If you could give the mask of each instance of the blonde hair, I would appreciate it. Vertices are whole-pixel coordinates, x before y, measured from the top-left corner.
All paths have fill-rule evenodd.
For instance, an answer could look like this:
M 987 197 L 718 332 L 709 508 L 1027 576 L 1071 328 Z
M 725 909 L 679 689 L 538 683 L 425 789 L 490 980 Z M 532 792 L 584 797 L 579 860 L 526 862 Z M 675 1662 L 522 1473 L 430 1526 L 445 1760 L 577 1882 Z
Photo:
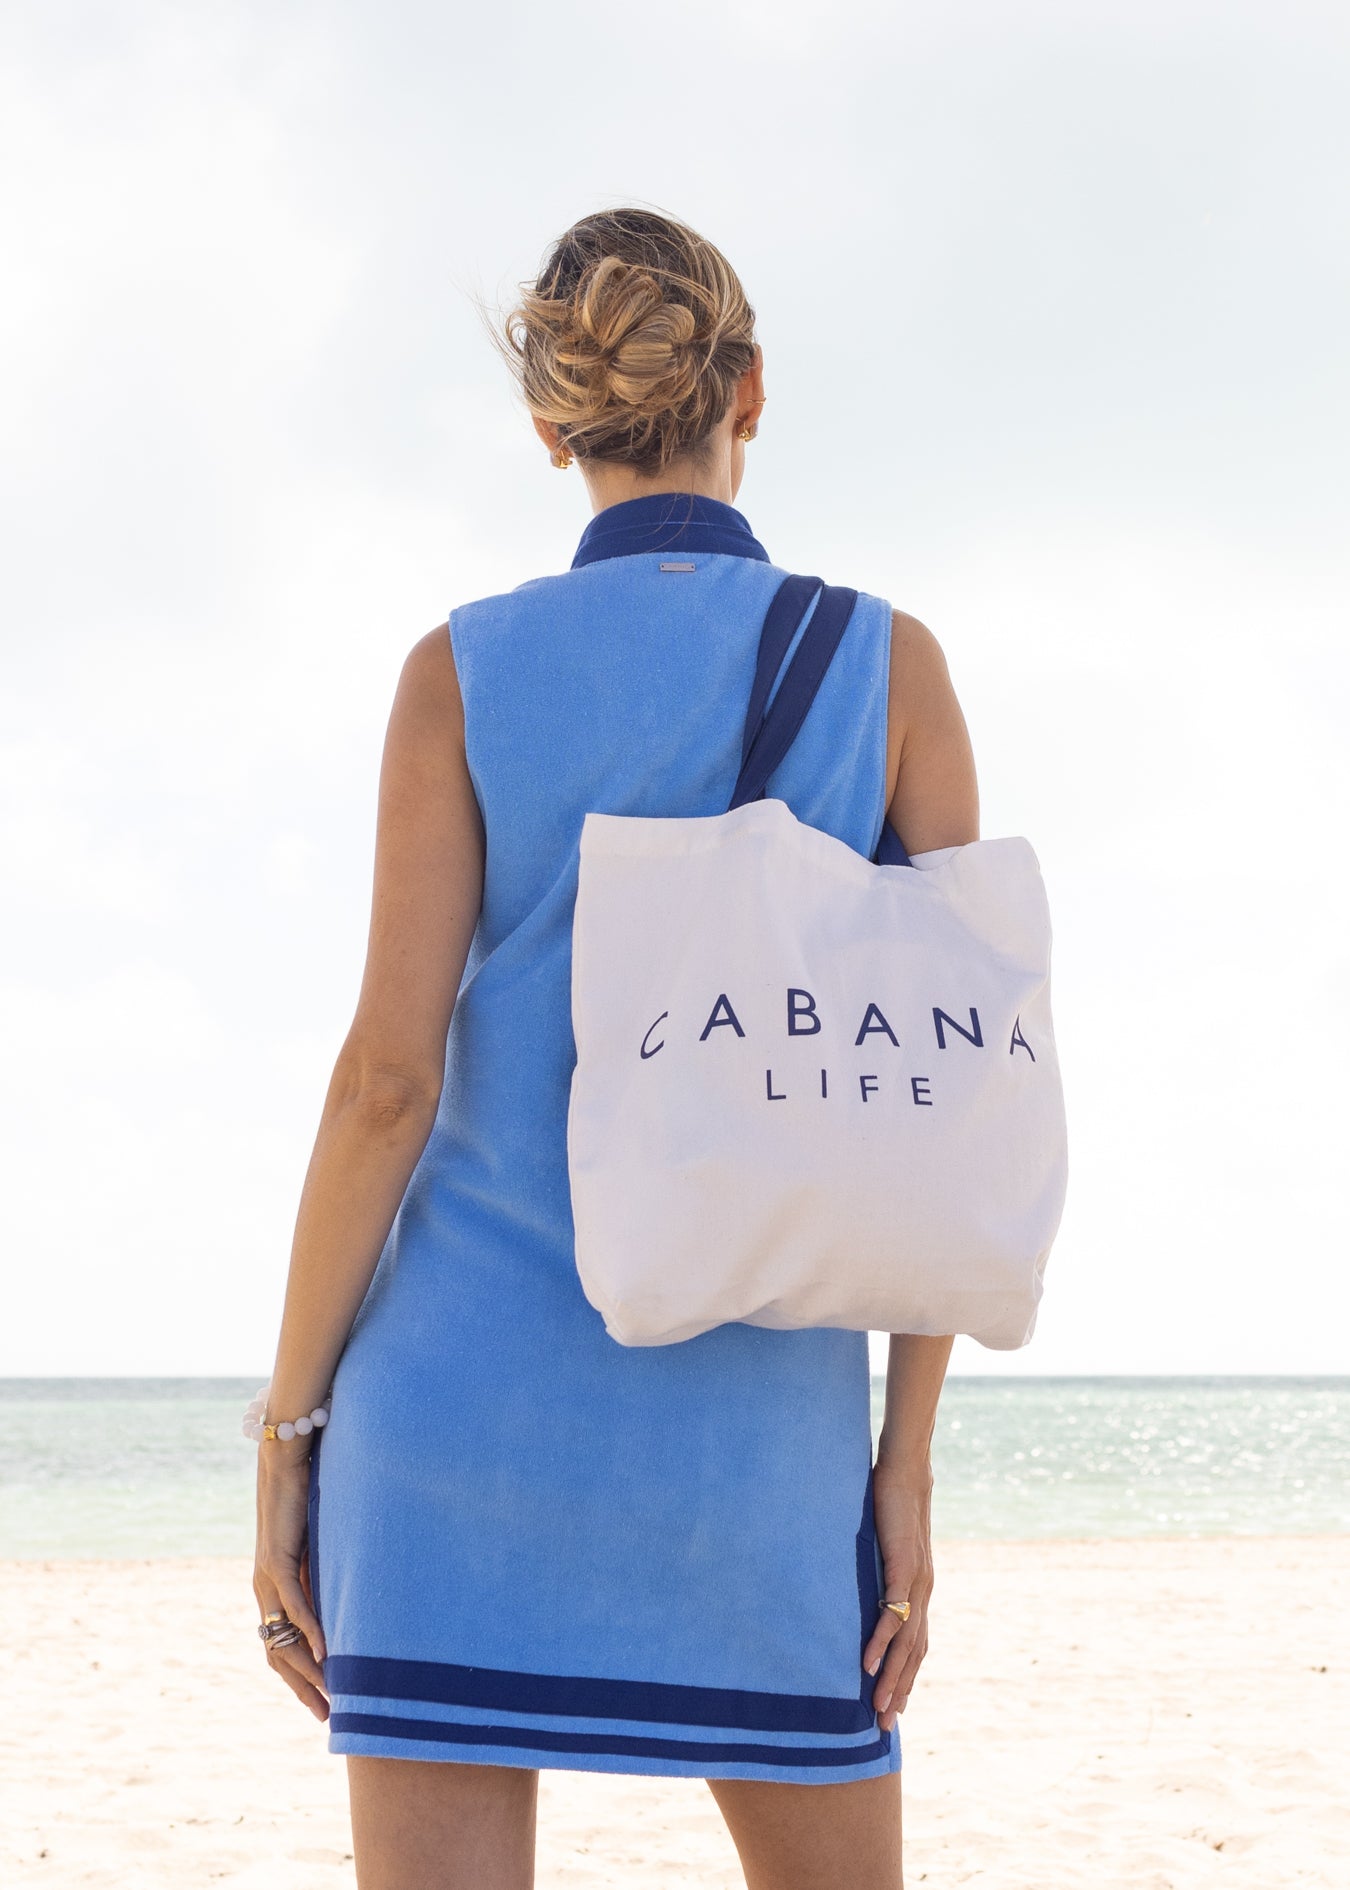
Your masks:
M 534 283 L 521 285 L 521 300 L 507 317 L 498 340 L 531 414 L 557 425 L 563 442 L 578 458 L 622 462 L 649 474 L 662 471 L 679 455 L 700 452 L 732 402 L 737 382 L 755 360 L 754 312 L 735 272 L 715 246 L 688 227 L 658 213 L 623 207 L 582 218 L 558 239 Z

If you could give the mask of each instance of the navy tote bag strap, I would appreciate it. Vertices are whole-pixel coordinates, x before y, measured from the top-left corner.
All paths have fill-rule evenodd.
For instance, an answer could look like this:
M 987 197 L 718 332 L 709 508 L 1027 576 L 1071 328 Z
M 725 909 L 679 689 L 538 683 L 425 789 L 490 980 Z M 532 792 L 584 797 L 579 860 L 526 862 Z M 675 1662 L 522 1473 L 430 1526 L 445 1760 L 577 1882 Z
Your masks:
M 742 767 L 748 759 L 753 741 L 760 729 L 771 688 L 798 627 L 823 586 L 821 579 L 804 576 L 788 576 L 775 593 L 765 618 L 759 643 L 756 672 L 748 704 L 743 737 Z
M 844 631 L 858 593 L 825 585 L 820 579 L 790 577 L 783 581 L 770 606 L 761 634 L 757 664 L 744 733 L 742 766 L 728 810 L 762 796 L 768 779 L 785 756 L 803 722 Z M 786 650 L 813 601 L 817 604 L 766 714 L 763 707 Z
M 827 586 L 819 578 L 787 576 L 773 597 L 763 625 L 743 736 L 742 765 L 728 811 L 763 796 L 768 778 L 783 760 L 803 723 L 851 617 L 859 594 L 850 588 Z M 874 860 L 879 864 L 910 865 L 909 856 L 890 822 L 885 820 Z M 765 706 L 787 650 L 813 602 L 816 607 L 804 629 L 796 651 L 766 713 Z

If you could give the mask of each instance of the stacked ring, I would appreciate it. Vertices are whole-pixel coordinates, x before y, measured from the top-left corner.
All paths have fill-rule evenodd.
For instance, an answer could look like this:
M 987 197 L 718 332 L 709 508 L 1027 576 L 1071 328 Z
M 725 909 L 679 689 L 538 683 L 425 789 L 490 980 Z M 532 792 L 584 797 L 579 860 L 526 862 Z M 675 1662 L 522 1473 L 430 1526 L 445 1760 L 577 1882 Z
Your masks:
M 293 1645 L 302 1638 L 301 1630 L 282 1613 L 273 1613 L 267 1615 L 256 1631 L 269 1652 L 274 1648 L 282 1648 Z

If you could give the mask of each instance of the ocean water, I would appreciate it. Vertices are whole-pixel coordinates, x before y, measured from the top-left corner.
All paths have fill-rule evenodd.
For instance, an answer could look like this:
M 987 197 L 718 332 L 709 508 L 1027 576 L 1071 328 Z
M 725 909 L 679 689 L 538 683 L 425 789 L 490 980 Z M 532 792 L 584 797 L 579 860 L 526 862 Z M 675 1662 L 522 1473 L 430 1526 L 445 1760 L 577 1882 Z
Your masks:
M 967 1538 L 1350 1533 L 1350 1378 L 1228 1377 L 971 1377 L 949 1377 L 943 1391 L 932 1445 L 934 1534 Z M 251 1553 L 254 1447 L 238 1433 L 242 1410 L 265 1374 L 251 1379 L 0 1379 L 0 1557 L 243 1555 Z M 884 1379 L 873 1381 L 873 1434 L 880 1428 Z

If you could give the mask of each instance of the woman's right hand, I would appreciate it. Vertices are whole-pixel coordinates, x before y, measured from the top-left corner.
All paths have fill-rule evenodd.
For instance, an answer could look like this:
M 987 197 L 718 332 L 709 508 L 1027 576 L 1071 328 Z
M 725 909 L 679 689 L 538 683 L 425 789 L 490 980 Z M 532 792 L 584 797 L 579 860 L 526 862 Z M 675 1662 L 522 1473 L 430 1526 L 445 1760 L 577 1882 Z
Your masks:
M 890 1731 L 904 1708 L 928 1647 L 928 1610 L 934 1582 L 931 1536 L 931 1467 L 927 1463 L 914 1467 L 893 1465 L 880 1457 L 873 1470 L 874 1515 L 885 1580 L 882 1601 L 910 1602 L 910 1613 L 904 1624 L 884 1605 L 864 1654 L 864 1665 L 869 1674 L 880 1673 L 872 1697 L 881 1730 Z
M 307 1530 L 309 1451 L 299 1441 L 268 1440 L 258 1446 L 257 1533 L 253 1586 L 262 1618 L 280 1610 L 301 1630 L 303 1638 L 285 1647 L 266 1647 L 266 1660 L 319 1721 L 327 1720 L 329 1708 L 321 1664 L 325 1656 L 323 1633 L 313 1607 L 308 1579 Z

